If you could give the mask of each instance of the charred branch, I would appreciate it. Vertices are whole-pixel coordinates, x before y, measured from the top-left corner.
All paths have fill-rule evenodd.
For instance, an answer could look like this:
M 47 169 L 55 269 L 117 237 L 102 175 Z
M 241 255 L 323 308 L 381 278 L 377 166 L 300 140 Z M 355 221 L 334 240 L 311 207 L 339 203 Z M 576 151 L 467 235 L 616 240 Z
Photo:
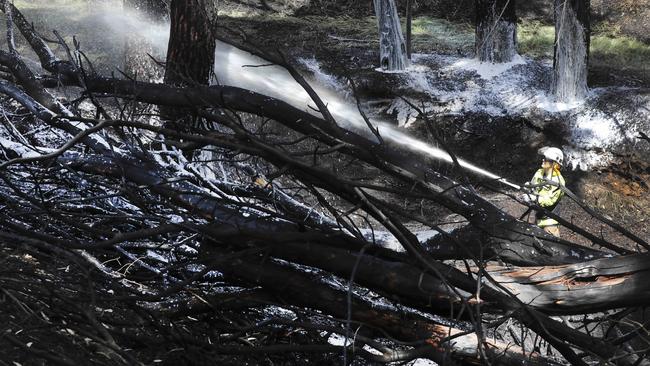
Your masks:
M 92 342 L 117 365 L 138 363 L 132 352 L 151 343 L 176 345 L 222 357 L 235 354 L 242 357 L 293 352 L 361 357 L 381 363 L 426 356 L 441 363 L 516 365 L 547 365 L 565 361 L 578 365 L 605 361 L 624 365 L 647 364 L 641 347 L 633 343 L 645 323 L 632 327 L 615 326 L 601 335 L 592 331 L 590 319 L 577 328 L 548 315 L 582 314 L 632 306 L 647 306 L 647 254 L 615 256 L 552 237 L 540 229 L 505 213 L 478 194 L 467 182 L 462 184 L 435 170 L 431 160 L 373 135 L 355 133 L 338 126 L 324 103 L 295 70 L 289 70 L 317 104 L 321 116 L 303 111 L 282 101 L 234 87 L 161 85 L 80 74 L 75 64 L 68 69 L 50 66 L 51 78 L 68 74 L 67 83 L 78 87 L 93 102 L 95 118 L 79 115 L 54 97 L 16 55 L 2 51 L 0 60 L 16 82 L 1 81 L 0 91 L 17 102 L 26 121 L 60 133 L 58 148 L 38 146 L 38 139 L 15 128 L 1 142 L 5 161 L 0 165 L 1 249 L 17 252 L 10 261 L 52 260 L 56 267 L 0 275 L 0 302 L 57 326 L 68 323 L 77 336 L 73 341 Z M 417 223 L 439 231 L 425 246 L 405 223 L 414 216 L 383 196 L 400 195 L 432 202 L 466 218 L 470 225 L 450 234 L 441 230 L 432 219 L 418 217 Z M 178 129 L 141 119 L 111 119 L 98 101 L 110 96 L 119 109 L 132 102 L 184 109 L 194 118 Z M 385 176 L 388 184 L 362 179 L 320 163 L 323 158 L 344 159 L 373 174 Z M 29 34 L 43 64 L 58 60 L 25 21 L 15 24 Z M 513 341 L 495 340 L 495 334 L 505 322 L 536 339 L 526 342 L 526 335 L 507 337 Z M 383 230 L 406 251 L 400 253 L 377 246 L 375 230 Z M 358 337 L 341 347 L 329 345 L 320 330 L 349 337 L 358 330 Z M 264 315 L 271 308 L 293 313 L 289 320 Z M 136 330 L 146 326 L 156 329 L 154 339 Z M 534 267 L 496 266 L 490 259 Z M 384 306 L 361 299 L 370 291 Z M 627 314 L 603 318 L 603 324 L 622 320 Z M 13 344 L 27 344 L 12 327 Z M 540 354 L 541 344 L 554 349 L 548 358 Z M 358 350 L 365 345 L 380 351 L 381 356 Z M 288 134 L 266 133 L 266 123 Z M 117 315 L 104 310 L 109 304 L 121 310 Z M 598 237 L 585 231 L 584 235 L 600 246 Z M 304 329 L 307 336 L 297 339 L 291 335 Z M 463 259 L 462 265 L 442 260 Z M 67 284 L 63 290 L 51 284 Z

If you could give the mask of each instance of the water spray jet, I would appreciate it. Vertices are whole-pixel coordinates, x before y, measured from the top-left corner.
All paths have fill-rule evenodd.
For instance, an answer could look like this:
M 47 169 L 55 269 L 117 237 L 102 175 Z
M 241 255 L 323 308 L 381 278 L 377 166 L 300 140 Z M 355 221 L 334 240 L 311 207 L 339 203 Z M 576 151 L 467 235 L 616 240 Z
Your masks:
M 218 40 L 215 52 L 215 71 L 217 82 L 223 85 L 235 86 L 247 89 L 282 100 L 300 109 L 316 115 L 311 98 L 283 67 L 275 65 L 269 65 L 268 61 Z M 341 126 L 363 134 L 370 139 L 377 139 L 368 128 L 357 108 L 340 96 L 337 91 L 316 83 L 313 88 L 328 107 L 329 111 Z M 383 139 L 406 147 L 416 152 L 424 154 L 442 162 L 453 164 L 454 160 L 451 155 L 444 150 L 412 137 L 388 123 L 384 121 L 373 121 Z M 472 173 L 506 185 L 515 189 L 522 189 L 519 185 L 512 183 L 501 177 L 466 161 L 462 159 L 457 159 L 458 165 L 463 169 Z M 334 85 L 335 81 L 331 76 L 323 74 L 319 67 L 312 70 L 322 75 L 317 75 L 317 79 L 328 80 L 327 84 Z M 266 65 L 262 67 L 246 67 L 254 65 Z

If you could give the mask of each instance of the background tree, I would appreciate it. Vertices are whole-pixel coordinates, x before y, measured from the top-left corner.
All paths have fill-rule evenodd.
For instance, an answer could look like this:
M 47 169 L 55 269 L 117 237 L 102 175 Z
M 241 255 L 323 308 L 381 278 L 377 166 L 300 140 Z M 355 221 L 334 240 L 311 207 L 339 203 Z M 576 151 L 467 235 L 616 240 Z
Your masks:
M 394 0 L 374 0 L 374 6 L 378 24 L 380 47 L 380 67 L 385 70 L 393 71 L 400 70 L 404 70 L 408 65 L 408 60 L 406 46 L 402 32 L 396 6 Z
M 509 62 L 513 59 L 517 52 L 516 31 L 516 20 L 515 0 L 476 0 L 475 4 L 476 8 L 476 32 L 475 49 L 478 59 L 483 62 Z
M 216 23 L 216 4 L 210 0 L 172 0 L 170 7 L 170 36 L 167 50 L 164 83 L 176 86 L 199 85 L 208 85 L 213 72 L 216 35 L 215 31 Z M 183 111 L 173 108 L 161 107 L 161 113 L 167 120 L 177 120 L 187 115 Z
M 170 36 L 166 60 L 166 70 L 164 80 L 166 84 L 179 85 L 188 85 L 195 84 L 208 85 L 214 65 L 214 60 L 216 13 L 215 5 L 210 0 L 173 0 L 171 4 L 170 21 Z
M 588 89 L 587 81 L 590 39 L 590 0 L 555 0 L 554 7 L 555 29 L 554 59 L 553 66 L 552 92 L 557 100 L 563 102 L 569 102 L 582 99 L 586 96 Z

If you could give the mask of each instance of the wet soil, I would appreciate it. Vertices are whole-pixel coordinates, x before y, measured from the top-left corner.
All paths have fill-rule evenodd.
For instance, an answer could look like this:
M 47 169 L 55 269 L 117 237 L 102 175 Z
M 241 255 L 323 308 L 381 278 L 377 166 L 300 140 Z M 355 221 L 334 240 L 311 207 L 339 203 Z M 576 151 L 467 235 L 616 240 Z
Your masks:
M 560 216 L 594 234 L 630 251 L 639 251 L 639 246 L 613 228 L 584 210 L 580 205 L 586 205 L 597 213 L 617 223 L 646 242 L 650 242 L 650 161 L 644 160 L 642 156 L 621 156 L 618 163 L 613 164 L 589 171 L 564 169 L 562 173 L 565 178 L 568 189 L 578 197 L 579 203 L 565 195 L 557 209 Z M 484 130 L 468 130 L 466 122 L 474 116 L 455 117 L 438 125 L 446 132 L 445 139 L 456 154 L 492 172 L 496 172 L 510 181 L 520 184 L 529 180 L 539 167 L 540 157 L 536 151 L 541 147 L 547 145 L 561 146 L 563 142 L 555 129 L 535 124 L 523 118 L 505 118 L 486 125 Z M 515 217 L 519 217 L 526 211 L 526 207 L 502 194 L 498 194 L 487 188 L 479 189 L 483 195 L 496 205 Z M 591 241 L 567 229 L 562 229 L 562 237 L 571 241 L 588 246 L 592 245 Z M 503 192 L 518 197 L 520 192 L 501 186 Z M 480 187 L 486 185 L 479 179 L 474 177 L 476 185 Z M 529 215 L 529 221 L 534 222 L 534 215 Z
M 303 356 L 292 361 L 291 357 L 263 358 L 213 355 L 194 345 L 188 335 L 209 337 L 211 331 L 207 325 L 221 315 L 219 327 L 229 327 L 228 319 L 237 319 L 239 328 L 254 324 L 264 318 L 260 313 L 221 312 L 217 315 L 178 318 L 174 323 L 161 324 L 149 314 L 136 314 L 124 303 L 101 305 L 108 311 L 95 328 L 88 327 L 84 309 L 96 306 L 88 295 L 88 288 L 104 286 L 99 275 L 79 276 L 78 270 L 53 256 L 40 256 L 17 245 L 0 249 L 0 274 L 4 283 L 0 291 L 0 319 L 4 336 L 0 341 L 0 365 L 20 364 L 25 365 L 69 364 L 114 364 L 123 361 L 107 347 L 101 327 L 110 326 L 119 329 L 117 341 L 138 359 L 149 364 L 175 365 L 228 364 L 234 365 L 272 363 L 277 364 L 332 364 L 342 362 L 337 358 Z M 436 122 L 442 139 L 459 155 L 491 171 L 498 172 L 513 182 L 523 182 L 531 177 L 538 164 L 536 153 L 538 146 L 560 142 L 562 137 L 539 125 L 520 118 L 505 119 L 483 130 L 466 128 L 466 120 L 485 116 L 457 116 Z M 593 171 L 564 171 L 568 187 L 592 208 L 609 217 L 646 241 L 650 241 L 650 160 L 623 157 L 619 163 Z M 282 48 L 293 55 L 315 56 L 319 59 L 342 59 L 342 63 L 330 62 L 328 71 L 355 70 L 369 70 L 376 58 L 373 42 L 344 42 L 330 37 L 327 31 L 319 31 L 307 36 L 300 34 L 305 25 L 288 26 L 283 23 L 271 24 L 246 20 L 232 25 L 246 23 L 258 43 L 273 51 L 278 47 L 275 39 L 283 37 L 285 43 Z M 589 214 L 565 196 L 559 208 L 560 215 L 591 232 L 631 250 L 638 249 L 635 244 Z M 432 219 L 446 228 L 462 225 L 464 220 L 444 209 L 430 203 L 393 195 L 392 201 L 411 213 L 427 219 Z M 515 217 L 519 217 L 527 209 L 506 195 L 487 188 L 484 183 L 473 177 L 472 181 L 482 195 Z M 375 175 L 375 171 L 366 169 L 352 161 L 332 161 L 324 163 L 341 168 L 343 173 L 381 183 L 390 183 L 388 178 Z M 383 97 L 390 84 L 390 76 L 381 76 L 381 80 L 368 77 L 363 87 L 367 97 Z M 287 330 L 270 334 L 280 340 L 325 342 L 318 334 L 306 334 Z M 588 240 L 563 228 L 562 237 L 586 245 L 591 245 Z M 411 132 L 433 142 L 422 123 L 411 127 Z M 450 168 L 441 165 L 439 170 L 456 178 L 462 178 Z M 415 230 L 426 229 L 412 220 L 407 226 Z M 258 342 L 254 335 L 244 334 L 247 342 Z M 39 302 L 39 297 L 56 299 L 49 303 Z M 516 191 L 504 189 L 506 194 L 517 195 Z M 232 344 L 241 345 L 243 341 L 235 338 Z M 341 49 L 346 57 L 339 57 Z M 347 37 L 353 38 L 355 34 L 351 32 Z
M 422 120 L 407 128 L 409 133 L 435 144 L 440 138 L 458 155 L 483 168 L 501 175 L 513 182 L 523 183 L 531 178 L 538 165 L 537 149 L 545 145 L 561 146 L 567 142 L 565 128 L 562 119 L 547 118 L 539 120 L 508 116 L 499 118 L 473 113 L 439 118 L 432 120 L 438 137 L 431 136 Z M 387 97 L 393 97 L 398 80 L 393 75 L 374 72 L 377 57 L 376 44 L 364 38 L 365 25 L 358 28 L 323 24 L 305 29 L 305 23 L 316 19 L 297 21 L 259 17 L 252 19 L 225 18 L 223 22 L 227 28 L 241 27 L 256 46 L 269 52 L 281 50 L 293 58 L 317 58 L 325 72 L 355 80 L 358 92 L 364 101 L 380 100 Z M 569 189 L 588 205 L 617 222 L 646 241 L 650 241 L 650 161 L 641 154 L 632 153 L 618 156 L 615 164 L 590 171 L 574 171 L 567 169 L 563 172 Z M 560 214 L 571 222 L 579 223 L 592 233 L 618 243 L 631 250 L 636 250 L 636 245 L 616 234 L 614 230 L 587 213 L 578 205 L 565 198 L 560 207 Z M 625 85 L 631 87 L 650 85 L 650 75 L 640 75 L 610 68 L 595 68 L 590 71 L 590 81 L 598 85 Z M 393 199 L 414 213 L 428 218 L 437 217 L 443 222 L 456 222 L 460 220 L 445 210 L 405 199 Z M 487 198 L 518 218 L 525 210 L 523 206 L 488 189 L 481 189 L 482 182 L 476 176 L 471 179 Z M 448 54 L 467 54 L 470 50 L 437 49 L 432 45 L 420 51 Z M 590 246 L 589 240 L 565 230 L 562 235 L 567 239 Z M 450 168 L 440 165 L 441 172 L 459 178 Z M 280 46 L 276 41 L 279 37 L 285 41 Z M 399 93 L 408 93 L 408 90 L 400 89 Z M 510 194 L 519 194 L 513 191 L 506 191 Z M 351 169 L 360 169 L 353 164 Z M 414 223 L 416 229 L 421 227 Z

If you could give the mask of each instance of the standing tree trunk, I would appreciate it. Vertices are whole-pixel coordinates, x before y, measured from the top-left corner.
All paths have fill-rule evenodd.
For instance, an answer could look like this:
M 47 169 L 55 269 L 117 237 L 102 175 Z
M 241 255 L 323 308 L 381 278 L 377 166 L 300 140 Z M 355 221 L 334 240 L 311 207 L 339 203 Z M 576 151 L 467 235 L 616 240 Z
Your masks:
M 482 62 L 486 62 L 499 63 L 512 61 L 517 52 L 516 37 L 516 21 L 515 0 L 476 0 L 476 33 L 475 48 L 478 59 Z
M 409 63 L 406 53 L 406 45 L 403 37 L 396 6 L 394 0 L 374 0 L 374 6 L 378 24 L 380 45 L 380 68 L 387 71 L 394 71 L 405 70 Z
M 171 14 L 170 37 L 168 45 L 164 83 L 177 86 L 198 85 L 208 85 L 213 74 L 216 39 L 214 30 L 216 22 L 216 10 L 211 0 L 171 0 Z M 162 113 L 164 117 L 170 120 L 178 119 L 184 113 L 163 108 Z
M 215 37 L 213 22 L 214 17 L 213 8 L 208 4 L 210 0 L 173 0 L 171 4 L 171 19 L 170 36 L 166 61 L 165 83 L 175 85 L 186 85 L 195 84 L 208 85 L 214 67 Z
M 590 0 L 555 0 L 554 10 L 555 24 L 555 41 L 554 64 L 552 87 L 552 92 L 558 102 L 569 102 L 583 99 L 588 92 L 587 79 L 590 33 L 590 23 L 589 19 L 590 5 Z
M 406 38 L 407 56 L 409 60 L 411 60 L 412 50 L 412 0 L 407 0 L 406 5 Z

